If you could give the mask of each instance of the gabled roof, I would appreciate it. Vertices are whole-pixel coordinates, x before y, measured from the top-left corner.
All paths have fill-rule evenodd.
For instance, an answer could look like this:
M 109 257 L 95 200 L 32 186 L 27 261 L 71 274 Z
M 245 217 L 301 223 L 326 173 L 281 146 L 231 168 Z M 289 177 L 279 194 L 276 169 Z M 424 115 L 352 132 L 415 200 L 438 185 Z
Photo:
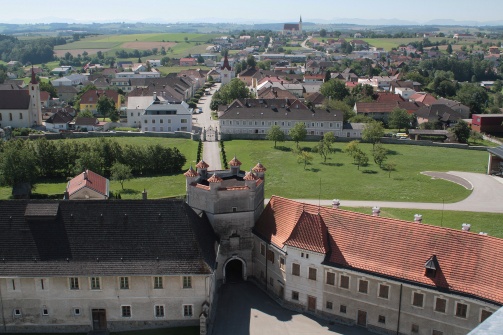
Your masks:
M 430 105 L 436 102 L 438 100 L 430 94 L 426 93 L 414 93 L 410 98 L 410 100 L 413 100 L 417 102 L 421 102 L 425 104 L 426 105 Z
M 389 92 L 378 92 L 376 101 L 379 102 L 389 102 L 400 101 L 404 101 L 404 100 L 400 95 Z
M 104 95 L 110 98 L 112 98 L 115 103 L 118 103 L 120 100 L 118 92 L 114 90 L 90 90 L 88 91 L 82 95 L 80 103 L 81 105 L 86 104 L 97 104 L 98 100 L 100 96 Z
M 503 304 L 503 291 L 499 287 L 503 279 L 503 268 L 500 263 L 503 258 L 503 239 L 480 235 L 474 233 L 401 220 L 379 217 L 337 209 L 304 204 L 291 200 L 273 196 L 254 228 L 254 234 L 281 249 L 287 243 L 299 223 L 304 224 L 309 219 L 301 217 L 307 213 L 320 213 L 321 219 L 327 227 L 329 249 L 326 253 L 324 264 L 376 275 L 400 281 L 411 282 L 421 285 Z M 433 278 L 425 276 L 425 263 L 435 254 L 439 266 Z M 311 248 L 321 245 L 322 241 L 316 241 Z M 303 238 L 305 244 L 311 238 Z
M 215 249 L 216 237 L 205 215 L 201 218 L 182 200 L 58 201 L 33 201 L 9 200 L 0 202 L 0 260 L 0 276 L 34 277 L 41 276 L 115 276 L 212 274 L 215 264 Z M 50 217 L 30 217 L 24 215 L 31 204 L 48 205 Z
M 46 123 L 57 124 L 66 124 L 73 120 L 73 117 L 67 111 L 59 110 L 52 115 L 45 121 Z
M 452 109 L 446 105 L 442 104 L 435 104 L 428 106 L 424 106 L 420 108 L 416 111 L 416 116 L 431 120 L 436 119 L 441 120 L 446 122 L 447 121 L 458 120 L 462 118 L 460 114 Z
M 108 179 L 90 170 L 85 170 L 87 171 L 83 172 L 69 181 L 66 190 L 70 196 L 74 194 L 80 190 L 84 188 L 88 188 L 97 192 L 102 195 L 109 197 Z
M 97 118 L 87 117 L 80 117 L 77 116 L 76 120 L 75 118 L 75 125 L 78 126 L 95 126 L 99 124 L 99 122 Z
M 4 109 L 7 110 L 11 109 L 14 110 L 27 110 L 30 105 L 30 96 L 28 90 L 0 90 L 0 110 Z
M 390 113 L 394 110 L 393 109 L 397 107 L 397 103 L 396 101 L 394 102 L 357 102 L 356 105 L 357 113 Z
M 298 248 L 324 254 L 329 251 L 328 240 L 328 231 L 322 217 L 318 214 L 303 212 L 295 226 L 290 236 L 284 244 Z

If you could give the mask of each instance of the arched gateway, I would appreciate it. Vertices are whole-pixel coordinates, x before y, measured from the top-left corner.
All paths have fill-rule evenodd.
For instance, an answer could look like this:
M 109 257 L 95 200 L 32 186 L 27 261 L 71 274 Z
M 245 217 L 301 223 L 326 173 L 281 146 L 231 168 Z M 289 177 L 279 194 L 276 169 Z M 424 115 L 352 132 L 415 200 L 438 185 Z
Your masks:
M 233 256 L 227 260 L 224 264 L 223 271 L 223 282 L 226 283 L 238 282 L 240 281 L 247 280 L 246 271 L 246 262 L 241 258 L 237 256 Z

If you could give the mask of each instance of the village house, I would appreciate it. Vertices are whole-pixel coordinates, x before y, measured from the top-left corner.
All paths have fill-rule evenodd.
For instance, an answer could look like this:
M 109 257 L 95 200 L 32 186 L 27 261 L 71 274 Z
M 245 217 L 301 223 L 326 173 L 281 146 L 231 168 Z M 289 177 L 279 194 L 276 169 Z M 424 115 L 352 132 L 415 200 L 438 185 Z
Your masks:
M 173 132 L 177 131 L 190 132 L 192 131 L 192 114 L 187 103 L 183 102 L 177 103 L 165 101 L 161 101 L 155 94 L 149 104 L 144 110 L 138 109 L 139 110 L 127 109 L 129 126 L 137 127 L 146 132 Z
M 52 132 L 56 132 L 65 131 L 70 129 L 70 123 L 73 119 L 73 116 L 68 112 L 64 110 L 59 110 L 54 113 L 48 118 L 45 121 L 46 130 Z
M 109 197 L 109 180 L 106 178 L 90 170 L 86 170 L 69 181 L 64 194 L 64 199 L 69 200 L 107 200 Z
M 118 111 L 121 105 L 121 100 L 120 95 L 117 91 L 113 90 L 90 90 L 83 94 L 80 100 L 80 110 L 84 111 L 86 109 L 90 111 L 95 114 L 97 113 L 97 105 L 99 98 L 103 95 L 113 100 L 116 108 Z

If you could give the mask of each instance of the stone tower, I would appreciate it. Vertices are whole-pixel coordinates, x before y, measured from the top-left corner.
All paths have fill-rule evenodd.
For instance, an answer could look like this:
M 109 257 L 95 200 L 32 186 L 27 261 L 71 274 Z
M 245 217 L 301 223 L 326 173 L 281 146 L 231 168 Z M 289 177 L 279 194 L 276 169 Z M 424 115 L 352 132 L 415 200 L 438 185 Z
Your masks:
M 231 169 L 219 171 L 208 171 L 209 165 L 202 160 L 196 165 L 197 171 L 191 167 L 185 174 L 186 182 L 187 203 L 198 213 L 206 215 L 220 239 L 220 246 L 218 260 L 217 279 L 234 280 L 229 276 L 238 276 L 245 280 L 251 273 L 253 237 L 252 230 L 264 208 L 264 193 L 265 169 L 260 163 L 248 172 L 240 171 L 241 163 L 235 156 L 229 163 Z
M 36 79 L 35 73 L 33 67 L 32 68 L 31 79 L 29 85 L 30 103 L 28 116 L 29 122 L 29 127 L 36 126 L 42 126 L 42 107 L 40 93 L 40 87 L 38 82 Z

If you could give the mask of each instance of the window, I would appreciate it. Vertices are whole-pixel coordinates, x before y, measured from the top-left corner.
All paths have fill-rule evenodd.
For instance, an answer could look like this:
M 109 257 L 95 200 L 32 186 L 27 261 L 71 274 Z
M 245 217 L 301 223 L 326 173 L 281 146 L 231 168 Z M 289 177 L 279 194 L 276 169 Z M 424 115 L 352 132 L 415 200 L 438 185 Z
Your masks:
M 133 117 L 133 113 L 131 111 L 131 117 Z
M 261 243 L 260 248 L 260 254 L 263 256 L 265 256 L 265 245 Z
M 9 121 L 12 121 L 13 120 L 12 115 L 12 113 L 9 113 Z
M 24 114 L 20 113 L 20 119 L 23 119 L 23 115 Z
M 160 119 L 160 123 L 164 123 L 164 120 L 162 119 Z
M 360 280 L 359 283 L 358 291 L 361 293 L 367 294 L 368 292 L 368 281 L 364 280 Z
M 122 317 L 131 317 L 131 306 L 127 305 L 123 305 L 125 306 L 121 306 L 121 313 Z
M 274 287 L 274 281 L 273 277 L 270 277 L 269 283 L 271 287 Z
M 382 315 L 379 315 L 378 318 L 378 322 L 384 324 L 386 323 L 386 317 Z
M 416 324 L 412 324 L 411 327 L 411 333 L 419 333 L 419 326 Z
M 42 279 L 44 278 L 40 279 L 39 284 L 40 282 L 40 286 L 39 286 L 41 290 L 45 290 L 47 286 L 46 283 L 46 279 Z
M 15 279 L 12 279 L 11 282 L 11 287 L 12 291 L 15 291 L 16 290 L 16 286 Z
M 422 309 L 423 305 L 424 296 L 422 293 L 414 292 L 413 294 L 412 305 L 416 307 L 421 307 Z
M 329 272 L 327 274 L 326 280 L 326 284 L 331 285 L 335 285 L 335 273 Z
M 432 331 L 432 335 L 443 335 L 443 333 L 444 332 L 440 331 L 433 329 Z
M 17 317 L 22 315 L 21 310 L 22 309 L 16 308 L 13 312 L 14 316 L 18 316 Z
M 284 271 L 285 269 L 285 259 L 282 257 L 280 257 L 280 269 Z
M 99 290 L 101 289 L 100 282 L 100 278 L 98 277 L 91 277 L 90 286 L 92 290 Z
M 274 252 L 270 250 L 267 250 L 267 260 L 271 262 L 272 263 L 274 263 Z
M 80 316 L 81 312 L 80 308 L 74 308 L 73 310 L 73 314 L 76 316 Z
M 309 269 L 308 278 L 311 280 L 315 280 L 316 282 L 317 269 L 313 268 L 310 267 Z
M 181 123 L 184 124 L 182 123 L 187 123 L 187 119 L 181 119 Z
M 446 299 L 438 298 L 436 298 L 435 305 L 435 311 L 438 312 L 445 313 L 446 311 L 446 306 L 447 302 Z
M 486 319 L 492 315 L 492 312 L 485 310 L 481 310 L 480 322 L 484 322 Z
M 152 124 L 156 123 L 156 121 L 154 118 L 151 123 L 154 123 Z
M 345 314 L 347 309 L 345 305 L 340 305 L 340 313 L 341 313 Z
M 457 317 L 466 318 L 467 318 L 467 312 L 468 306 L 465 304 L 461 303 L 457 302 L 459 303 L 456 303 L 456 310 L 455 314 Z
M 379 287 L 379 292 L 378 297 L 381 298 L 385 299 L 389 299 L 389 287 L 388 285 L 380 284 Z
M 326 309 L 332 310 L 333 308 L 333 303 L 331 301 L 327 301 L 326 304 Z
M 306 253 L 305 256 L 307 260 L 309 258 L 309 254 Z
M 144 120 L 144 123 L 148 123 L 148 120 Z
M 44 316 L 48 316 L 49 314 L 48 308 L 45 306 L 43 306 L 42 311 L 42 315 Z
M 162 305 L 155 305 L 155 317 L 160 318 L 164 317 L 165 315 L 164 310 L 164 306 Z
M 185 289 L 192 288 L 192 280 L 191 276 L 184 276 L 183 279 L 183 288 Z
M 71 277 L 70 279 L 69 277 L 69 281 L 70 289 L 73 290 L 79 290 L 79 281 L 78 277 Z
M 292 291 L 292 300 L 298 301 L 299 299 L 299 292 L 296 291 Z
M 129 289 L 129 277 L 120 277 L 120 289 Z
M 349 289 L 349 276 L 343 275 L 341 275 L 340 278 L 340 288 Z
M 192 317 L 193 315 L 193 306 L 191 305 L 183 305 L 183 316 L 186 317 Z
M 292 266 L 292 275 L 296 276 L 300 276 L 300 265 L 298 264 L 293 263 Z
M 154 289 L 162 289 L 163 287 L 163 278 L 161 277 L 154 277 Z

